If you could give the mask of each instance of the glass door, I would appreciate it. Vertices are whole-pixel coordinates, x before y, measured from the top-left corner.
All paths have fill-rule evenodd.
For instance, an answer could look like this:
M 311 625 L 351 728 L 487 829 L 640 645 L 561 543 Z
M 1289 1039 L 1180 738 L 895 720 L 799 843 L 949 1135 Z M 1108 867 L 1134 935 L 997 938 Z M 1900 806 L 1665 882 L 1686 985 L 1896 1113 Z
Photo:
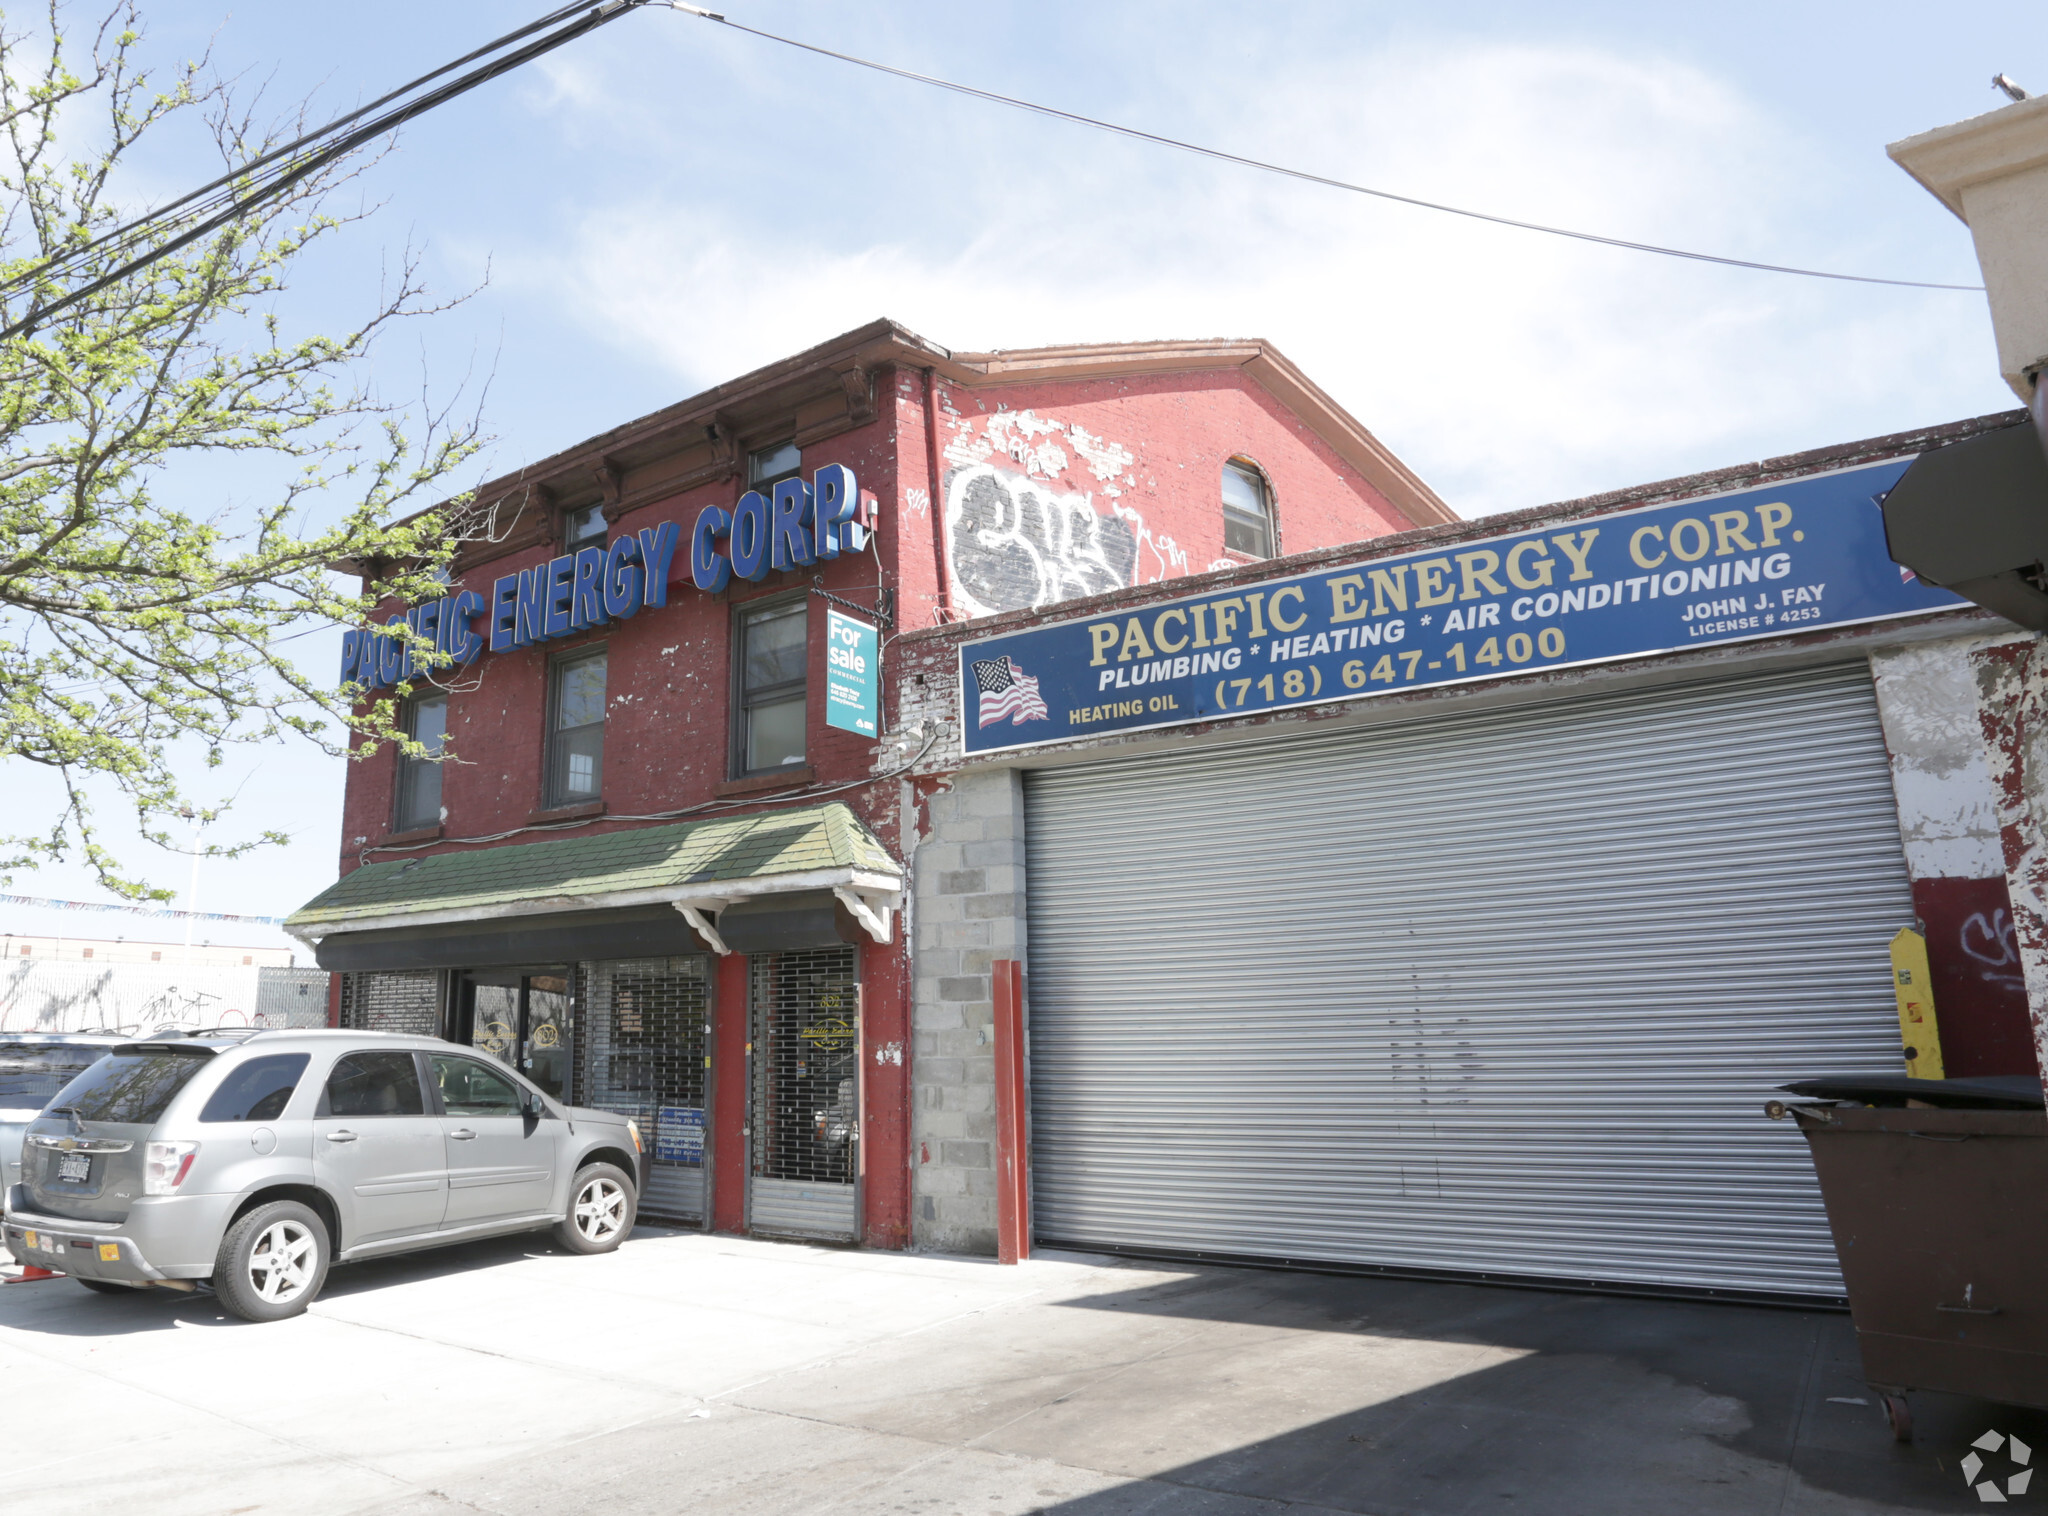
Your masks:
M 519 1070 L 549 1095 L 567 1104 L 571 1092 L 574 1005 L 565 968 L 470 970 L 462 975 L 449 1038 Z

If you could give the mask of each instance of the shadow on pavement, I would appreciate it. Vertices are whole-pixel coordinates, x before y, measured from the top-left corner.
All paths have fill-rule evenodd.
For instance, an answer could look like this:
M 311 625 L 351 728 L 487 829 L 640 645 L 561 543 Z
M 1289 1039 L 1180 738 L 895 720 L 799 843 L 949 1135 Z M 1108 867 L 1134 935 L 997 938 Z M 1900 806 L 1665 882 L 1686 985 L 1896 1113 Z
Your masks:
M 1124 1516 L 1153 1511 L 1237 1513 L 1274 1501 L 1380 1516 L 1448 1516 L 1480 1510 L 1582 1516 L 1603 1512 L 1760 1513 L 1982 1510 L 1957 1465 L 1987 1429 L 2015 1435 L 2048 1460 L 2048 1414 L 1948 1395 L 1914 1394 L 1915 1442 L 1896 1445 L 1863 1378 L 1852 1324 L 1847 1314 L 1416 1281 L 1205 1269 L 1199 1275 L 1153 1287 L 1064 1301 L 1065 1307 L 1513 1350 L 1523 1356 L 1154 1475 L 1153 1479 L 1042 1508 L 1059 1516 Z M 1995 1475 L 2017 1472 L 2001 1455 L 1986 1466 Z M 2048 1489 L 2016 1497 L 2048 1501 Z
M 91 1292 L 72 1279 L 60 1278 L 0 1286 L 0 1321 L 20 1331 L 72 1337 L 110 1337 L 196 1326 L 260 1327 L 227 1314 L 206 1287 L 191 1293 L 154 1288 L 118 1293 Z M 548 1254 L 572 1256 L 545 1233 L 535 1231 L 335 1266 L 314 1305 L 429 1278 L 472 1273 Z M 623 1245 L 630 1248 L 635 1241 L 672 1234 L 668 1227 L 638 1226 Z M 8 1309 L 18 1301 L 30 1309 Z

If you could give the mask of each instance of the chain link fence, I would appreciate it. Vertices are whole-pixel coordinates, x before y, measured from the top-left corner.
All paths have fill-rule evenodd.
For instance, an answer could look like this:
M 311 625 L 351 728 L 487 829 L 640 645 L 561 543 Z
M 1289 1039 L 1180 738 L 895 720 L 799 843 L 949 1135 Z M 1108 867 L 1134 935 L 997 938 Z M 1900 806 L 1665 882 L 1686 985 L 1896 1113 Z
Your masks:
M 0 1033 L 102 1031 L 131 1035 L 168 1029 L 195 1031 L 222 1028 L 325 1027 L 328 1017 L 330 974 L 317 968 L 95 963 L 45 959 L 0 963 Z

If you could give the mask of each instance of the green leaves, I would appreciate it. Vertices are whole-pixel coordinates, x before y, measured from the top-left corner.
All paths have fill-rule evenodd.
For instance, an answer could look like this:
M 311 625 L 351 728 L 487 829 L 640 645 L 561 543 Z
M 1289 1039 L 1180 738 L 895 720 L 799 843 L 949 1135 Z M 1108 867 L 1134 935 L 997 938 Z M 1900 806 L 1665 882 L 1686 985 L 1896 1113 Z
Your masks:
M 475 418 L 386 404 L 362 377 L 375 343 L 394 325 L 434 313 L 408 257 L 383 299 L 341 335 L 289 334 L 278 305 L 296 261 L 363 219 L 322 210 L 322 201 L 358 170 L 328 168 L 248 215 L 0 344 L 0 752 L 58 773 L 69 801 L 52 823 L 0 838 L 0 872 L 77 855 L 117 894 L 166 899 L 102 843 L 89 797 L 111 789 L 133 808 L 143 835 L 168 845 L 167 818 L 195 811 L 173 773 L 173 748 L 199 742 L 211 768 L 231 746 L 293 735 L 360 754 L 403 738 L 391 697 L 356 706 L 298 669 L 282 639 L 322 624 L 365 624 L 384 598 L 434 599 L 455 544 L 439 511 L 413 515 L 483 442 Z M 195 62 L 160 89 L 139 62 L 143 35 L 132 3 L 105 17 L 84 54 L 62 35 L 53 3 L 39 35 L 0 32 L 0 280 L 26 274 L 133 214 L 109 192 L 122 156 L 149 133 L 203 122 L 226 163 L 247 161 L 296 129 L 261 130 Z M 176 468 L 236 455 L 296 463 L 291 479 L 246 510 L 200 518 L 165 504 L 152 490 Z M 42 279 L 0 305 L 3 327 L 134 257 L 132 244 L 60 285 Z M 59 127 L 98 149 L 72 158 Z M 228 855 L 277 837 L 206 847 Z M 339 579 L 335 564 L 354 565 L 357 581 Z

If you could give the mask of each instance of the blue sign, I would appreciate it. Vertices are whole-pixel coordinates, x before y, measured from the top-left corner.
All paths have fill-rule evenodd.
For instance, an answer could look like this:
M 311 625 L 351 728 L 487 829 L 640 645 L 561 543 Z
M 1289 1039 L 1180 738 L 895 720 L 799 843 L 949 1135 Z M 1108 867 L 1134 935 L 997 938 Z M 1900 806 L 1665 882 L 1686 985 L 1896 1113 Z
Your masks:
M 875 627 L 828 608 L 827 617 L 826 707 L 827 725 L 873 738 L 878 734 L 879 687 L 878 682 L 878 635 Z
M 1911 462 L 1907 459 L 1720 496 L 1694 499 L 1389 557 L 983 639 L 961 647 L 964 751 L 977 754 L 1649 655 L 1904 616 L 1966 604 L 1948 591 L 1922 584 L 1888 556 L 1879 503 Z
M 683 539 L 681 525 L 671 520 L 494 580 L 489 597 L 467 589 L 389 619 L 388 627 L 404 627 L 459 667 L 473 662 L 487 647 L 492 654 L 519 649 L 630 618 L 646 607 L 665 607 L 670 586 L 686 571 L 677 554 Z M 789 478 L 771 486 L 772 497 L 750 489 L 730 512 L 710 505 L 700 510 L 692 531 L 687 569 L 691 582 L 708 594 L 723 590 L 735 575 L 758 583 L 774 572 L 812 566 L 864 550 L 875 522 L 871 497 L 863 497 L 852 469 L 836 464 L 817 469 L 811 484 Z M 370 627 L 344 632 L 339 684 L 367 691 L 409 681 L 422 671 L 404 638 Z
M 704 1148 L 705 1112 L 700 1108 L 662 1106 L 658 1108 L 654 1136 L 654 1156 L 657 1161 L 694 1165 L 702 1165 Z

